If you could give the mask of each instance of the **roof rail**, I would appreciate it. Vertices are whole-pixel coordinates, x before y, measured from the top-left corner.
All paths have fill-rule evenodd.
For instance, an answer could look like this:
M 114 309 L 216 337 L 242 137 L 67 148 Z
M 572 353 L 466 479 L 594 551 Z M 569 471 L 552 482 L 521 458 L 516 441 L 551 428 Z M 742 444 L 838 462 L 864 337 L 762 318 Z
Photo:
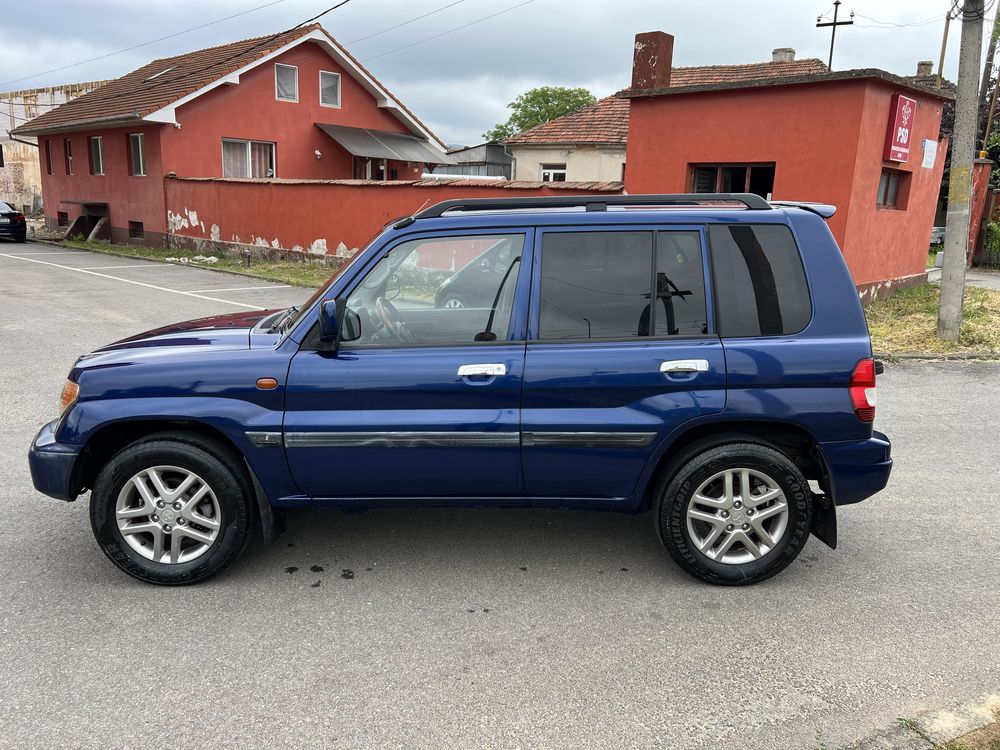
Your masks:
M 755 194 L 745 193 L 698 193 L 690 194 L 634 195 L 601 195 L 549 196 L 526 198 L 485 198 L 449 200 L 438 203 L 414 214 L 412 219 L 437 218 L 450 211 L 477 211 L 584 207 L 588 211 L 606 211 L 609 206 L 677 206 L 724 202 L 739 203 L 749 210 L 769 210 L 773 207 L 763 198 Z

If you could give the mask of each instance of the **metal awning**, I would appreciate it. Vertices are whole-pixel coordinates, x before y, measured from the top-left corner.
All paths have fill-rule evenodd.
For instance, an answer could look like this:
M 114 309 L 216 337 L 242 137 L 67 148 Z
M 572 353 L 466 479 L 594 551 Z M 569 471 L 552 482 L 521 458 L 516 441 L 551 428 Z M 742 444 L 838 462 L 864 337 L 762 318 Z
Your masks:
M 344 126 L 315 123 L 320 129 L 353 155 L 365 157 L 437 164 L 455 164 L 453 160 L 427 140 L 407 134 Z

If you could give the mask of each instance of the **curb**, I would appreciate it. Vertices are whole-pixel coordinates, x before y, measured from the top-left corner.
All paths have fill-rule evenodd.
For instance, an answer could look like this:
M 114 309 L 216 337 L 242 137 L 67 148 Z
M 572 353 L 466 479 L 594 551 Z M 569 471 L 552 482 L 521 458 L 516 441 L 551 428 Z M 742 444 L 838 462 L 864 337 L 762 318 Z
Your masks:
M 992 694 L 975 703 L 958 704 L 947 708 L 925 712 L 912 719 L 899 720 L 890 727 L 847 746 L 842 746 L 840 750 L 929 750 L 961 737 L 994 722 L 1000 709 L 1000 694 Z
M 273 283 L 300 288 L 315 289 L 314 286 L 282 281 L 245 272 L 214 267 L 197 263 L 183 263 L 175 261 L 170 261 L 122 252 L 89 248 L 82 248 L 62 243 L 61 241 L 29 237 L 30 242 L 81 252 L 88 252 L 103 255 L 183 267 L 200 269 Z

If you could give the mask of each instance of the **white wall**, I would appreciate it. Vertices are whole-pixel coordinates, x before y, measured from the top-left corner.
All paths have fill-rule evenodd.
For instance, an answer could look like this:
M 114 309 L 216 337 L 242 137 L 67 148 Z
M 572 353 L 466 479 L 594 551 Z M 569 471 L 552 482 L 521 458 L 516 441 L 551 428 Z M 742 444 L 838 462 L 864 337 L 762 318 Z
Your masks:
M 509 150 L 515 158 L 514 180 L 536 181 L 541 179 L 541 164 L 566 164 L 567 173 L 566 180 L 575 182 L 584 181 L 622 181 L 622 165 L 625 161 L 625 147 L 590 146 L 586 145 L 540 146 L 510 145 Z

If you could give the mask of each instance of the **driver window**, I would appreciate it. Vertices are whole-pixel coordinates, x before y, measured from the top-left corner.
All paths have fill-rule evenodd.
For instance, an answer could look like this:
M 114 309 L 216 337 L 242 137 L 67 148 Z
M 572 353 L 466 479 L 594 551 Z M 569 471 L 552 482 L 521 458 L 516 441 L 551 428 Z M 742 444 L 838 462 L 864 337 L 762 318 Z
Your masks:
M 352 345 L 392 346 L 400 344 L 453 345 L 507 340 L 524 239 L 523 235 L 481 235 L 414 240 L 395 247 L 375 265 L 348 299 L 347 306 L 359 316 L 361 336 Z

